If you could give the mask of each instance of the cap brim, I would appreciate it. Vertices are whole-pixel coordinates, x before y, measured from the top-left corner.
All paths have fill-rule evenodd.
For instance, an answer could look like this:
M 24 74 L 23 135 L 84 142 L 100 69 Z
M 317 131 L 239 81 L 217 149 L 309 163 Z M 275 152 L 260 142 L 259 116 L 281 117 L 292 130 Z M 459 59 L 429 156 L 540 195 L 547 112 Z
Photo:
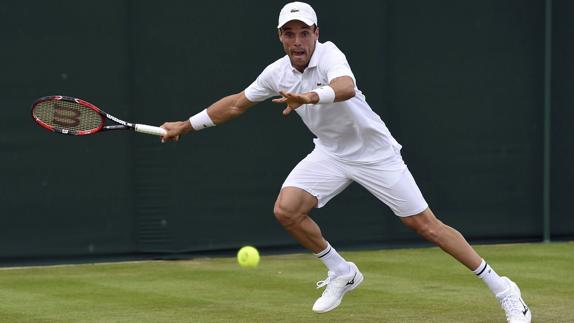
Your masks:
M 308 26 L 311 26 L 315 24 L 312 20 L 305 17 L 300 16 L 296 15 L 290 15 L 290 16 L 283 18 L 285 19 L 280 20 L 278 25 L 277 27 L 278 29 L 290 21 L 296 20 L 300 21 L 304 23 Z

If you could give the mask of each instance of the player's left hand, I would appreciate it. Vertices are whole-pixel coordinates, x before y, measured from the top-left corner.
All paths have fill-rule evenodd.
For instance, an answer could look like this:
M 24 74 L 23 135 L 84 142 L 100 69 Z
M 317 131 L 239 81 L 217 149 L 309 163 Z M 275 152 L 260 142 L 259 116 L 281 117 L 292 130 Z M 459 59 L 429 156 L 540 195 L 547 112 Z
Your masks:
M 316 92 L 311 92 L 303 93 L 301 94 L 288 92 L 284 92 L 280 91 L 281 98 L 273 99 L 272 102 L 280 104 L 286 103 L 287 107 L 283 111 L 283 115 L 287 115 L 304 104 L 314 104 L 318 102 L 319 98 Z

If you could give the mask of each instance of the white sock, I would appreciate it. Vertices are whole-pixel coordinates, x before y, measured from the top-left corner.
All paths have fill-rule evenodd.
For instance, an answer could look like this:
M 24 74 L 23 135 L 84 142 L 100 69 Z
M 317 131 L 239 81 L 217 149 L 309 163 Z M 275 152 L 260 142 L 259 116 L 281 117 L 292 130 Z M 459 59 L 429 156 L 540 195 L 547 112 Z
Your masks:
M 484 259 L 482 259 L 481 263 L 478 268 L 473 271 L 478 277 L 482 279 L 494 295 L 496 295 L 508 289 L 509 287 L 505 281 L 486 263 Z
M 345 259 L 341 257 L 335 249 L 327 242 L 327 247 L 322 251 L 314 255 L 322 261 L 328 269 L 328 270 L 333 272 L 337 275 L 347 274 L 351 270 L 350 266 Z

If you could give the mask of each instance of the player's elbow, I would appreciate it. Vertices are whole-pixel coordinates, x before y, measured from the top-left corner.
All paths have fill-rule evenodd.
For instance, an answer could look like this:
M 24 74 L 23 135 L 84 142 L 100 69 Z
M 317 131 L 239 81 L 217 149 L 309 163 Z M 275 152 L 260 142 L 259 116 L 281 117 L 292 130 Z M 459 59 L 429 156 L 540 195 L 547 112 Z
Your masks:
M 347 97 L 347 99 L 353 98 L 356 94 L 354 87 L 354 86 L 350 88 L 349 88 L 346 93 Z
M 353 98 L 356 94 L 354 87 L 349 87 L 351 88 L 345 88 L 340 91 L 337 95 L 336 101 L 344 101 Z
M 347 76 L 341 76 L 343 77 L 336 78 L 332 81 L 330 85 L 334 89 L 336 94 L 335 101 L 339 102 L 340 101 L 344 101 L 354 97 L 356 94 L 354 81 L 351 77 Z

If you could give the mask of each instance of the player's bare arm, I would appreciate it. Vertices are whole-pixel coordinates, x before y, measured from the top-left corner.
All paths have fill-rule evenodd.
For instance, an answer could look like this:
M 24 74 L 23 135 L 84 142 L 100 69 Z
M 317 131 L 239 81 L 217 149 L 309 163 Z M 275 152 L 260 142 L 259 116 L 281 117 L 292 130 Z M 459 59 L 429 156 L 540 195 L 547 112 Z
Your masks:
M 283 114 L 287 115 L 304 104 L 317 104 L 319 101 L 319 96 L 316 92 L 310 91 L 312 92 L 300 93 L 302 94 L 287 92 L 280 92 L 282 97 L 272 100 L 274 103 L 283 104 L 287 103 L 287 107 L 283 110 Z M 353 79 L 348 76 L 341 76 L 332 80 L 329 85 L 333 90 L 335 94 L 335 102 L 345 101 L 355 96 L 355 88 Z
M 221 124 L 238 117 L 255 104 L 255 103 L 249 101 L 245 96 L 244 92 L 239 93 L 227 96 L 217 101 L 206 109 L 207 114 L 214 124 L 217 125 Z M 164 123 L 161 127 L 167 130 L 167 134 L 162 138 L 162 142 L 171 141 L 178 141 L 180 136 L 195 130 L 194 129 L 189 119 L 184 121 L 169 122 Z

